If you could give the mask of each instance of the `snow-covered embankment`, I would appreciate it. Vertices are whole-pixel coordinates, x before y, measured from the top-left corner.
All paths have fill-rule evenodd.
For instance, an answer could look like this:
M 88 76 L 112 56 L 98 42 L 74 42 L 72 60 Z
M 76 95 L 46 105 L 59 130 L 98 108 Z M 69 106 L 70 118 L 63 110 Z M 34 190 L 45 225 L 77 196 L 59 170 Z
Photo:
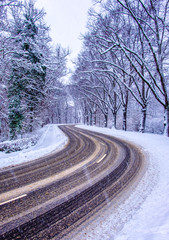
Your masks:
M 63 132 L 59 129 L 57 125 L 53 124 L 50 124 L 45 126 L 36 133 L 37 134 L 39 139 L 36 145 L 28 148 L 21 151 L 9 153 L 0 152 L 0 168 L 9 167 L 7 166 L 12 166 L 25 162 L 30 161 L 48 154 L 56 150 L 58 150 L 65 146 L 66 142 L 67 144 L 68 139 Z

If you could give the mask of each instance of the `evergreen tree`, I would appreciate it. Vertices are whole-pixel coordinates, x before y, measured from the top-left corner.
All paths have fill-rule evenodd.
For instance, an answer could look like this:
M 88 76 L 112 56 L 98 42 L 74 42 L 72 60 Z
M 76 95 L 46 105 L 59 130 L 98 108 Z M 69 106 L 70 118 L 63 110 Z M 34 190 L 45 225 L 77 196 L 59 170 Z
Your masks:
M 38 10 L 34 8 L 34 3 L 31 1 L 25 3 L 23 13 L 20 18 L 18 12 L 13 12 L 14 18 L 14 27 L 13 36 L 15 39 L 16 51 L 13 57 L 12 66 L 11 77 L 9 81 L 9 89 L 8 93 L 9 101 L 9 117 L 10 135 L 12 139 L 16 137 L 16 135 L 24 131 L 32 131 L 34 120 L 36 115 L 40 108 L 41 103 L 43 100 L 44 95 L 43 93 L 45 82 L 46 69 L 45 64 L 45 59 L 43 55 L 43 48 L 45 44 L 49 39 L 46 34 L 48 30 L 42 22 L 44 12 Z
M 23 88 L 24 88 L 22 83 L 23 83 L 21 74 L 22 76 L 21 68 L 19 72 L 17 66 L 14 61 L 11 75 L 10 84 L 8 91 L 9 105 L 9 120 L 10 134 L 10 138 L 12 139 L 16 138 L 18 132 L 19 134 L 22 128 L 22 122 L 24 118 L 23 111 L 21 104 Z

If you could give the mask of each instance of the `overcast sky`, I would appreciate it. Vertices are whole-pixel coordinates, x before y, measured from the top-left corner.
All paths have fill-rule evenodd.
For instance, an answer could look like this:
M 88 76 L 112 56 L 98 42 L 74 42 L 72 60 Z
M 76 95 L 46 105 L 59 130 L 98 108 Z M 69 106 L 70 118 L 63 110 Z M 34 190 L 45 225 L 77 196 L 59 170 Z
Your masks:
M 45 19 L 46 22 L 48 26 L 50 26 L 51 31 L 50 34 L 54 44 L 61 43 L 62 47 L 66 48 L 68 47 L 70 48 L 72 52 L 71 57 L 72 58 L 76 57 L 81 48 L 80 33 L 84 33 L 87 21 L 87 13 L 89 9 L 92 5 L 92 0 L 36 0 L 36 6 L 39 8 L 44 8 L 45 12 L 47 13 Z

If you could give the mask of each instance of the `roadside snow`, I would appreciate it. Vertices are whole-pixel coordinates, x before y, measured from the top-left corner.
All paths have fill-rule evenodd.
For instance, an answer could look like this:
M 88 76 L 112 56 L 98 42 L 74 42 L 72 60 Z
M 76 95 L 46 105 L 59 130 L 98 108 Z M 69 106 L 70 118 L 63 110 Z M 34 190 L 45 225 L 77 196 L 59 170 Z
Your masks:
M 10 153 L 0 152 L 0 168 L 11 166 L 25 162 L 30 161 L 48 154 L 53 151 L 61 149 L 67 142 L 68 139 L 58 127 L 58 126 L 54 124 L 50 124 L 45 126 L 36 133 L 37 134 L 39 139 L 37 143 L 37 144 L 32 147 L 30 147 L 21 151 L 15 152 Z
M 151 134 L 144 134 L 133 132 L 126 132 L 118 130 L 84 126 L 79 126 L 77 127 L 115 136 L 129 141 L 141 146 L 144 151 L 149 155 L 149 164 L 148 169 L 141 181 L 134 191 L 126 201 L 122 202 L 118 208 L 111 206 L 107 212 L 101 213 L 100 217 L 99 217 L 77 235 L 74 240 L 84 239 L 87 240 L 136 240 L 169 240 L 169 138 L 163 136 Z

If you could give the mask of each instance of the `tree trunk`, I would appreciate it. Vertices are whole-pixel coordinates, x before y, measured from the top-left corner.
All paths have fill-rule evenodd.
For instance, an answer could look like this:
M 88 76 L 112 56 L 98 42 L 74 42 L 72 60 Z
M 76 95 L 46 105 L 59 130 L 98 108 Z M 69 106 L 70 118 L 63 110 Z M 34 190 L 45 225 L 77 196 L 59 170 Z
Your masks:
M 30 107 L 30 117 L 29 130 L 31 133 L 33 130 L 33 109 L 34 111 L 33 107 Z
M 86 120 L 88 126 L 89 124 L 89 114 L 87 112 Z
M 169 105 L 165 108 L 164 117 L 164 135 L 169 137 Z
M 123 110 L 123 130 L 126 131 L 127 129 L 127 109 L 124 105 Z
M 113 111 L 115 112 L 112 112 L 113 116 L 112 123 L 112 128 L 116 128 L 116 120 L 117 112 Z
M 65 122 L 67 125 L 68 121 L 68 105 L 66 105 L 65 114 Z
M 108 125 L 108 114 L 104 114 L 104 127 L 107 127 Z
M 83 120 L 84 126 L 86 123 L 86 114 L 84 113 Z
M 89 111 L 90 117 L 90 126 L 94 125 L 93 124 L 93 114 L 91 110 Z
M 93 122 L 94 127 L 96 124 L 96 110 L 94 113 Z
M 51 114 L 51 122 L 53 125 L 54 121 L 54 114 Z
M 143 107 L 142 110 L 142 115 L 141 119 L 140 128 L 139 132 L 140 132 L 144 133 L 145 131 L 146 118 L 147 114 L 147 107 Z

